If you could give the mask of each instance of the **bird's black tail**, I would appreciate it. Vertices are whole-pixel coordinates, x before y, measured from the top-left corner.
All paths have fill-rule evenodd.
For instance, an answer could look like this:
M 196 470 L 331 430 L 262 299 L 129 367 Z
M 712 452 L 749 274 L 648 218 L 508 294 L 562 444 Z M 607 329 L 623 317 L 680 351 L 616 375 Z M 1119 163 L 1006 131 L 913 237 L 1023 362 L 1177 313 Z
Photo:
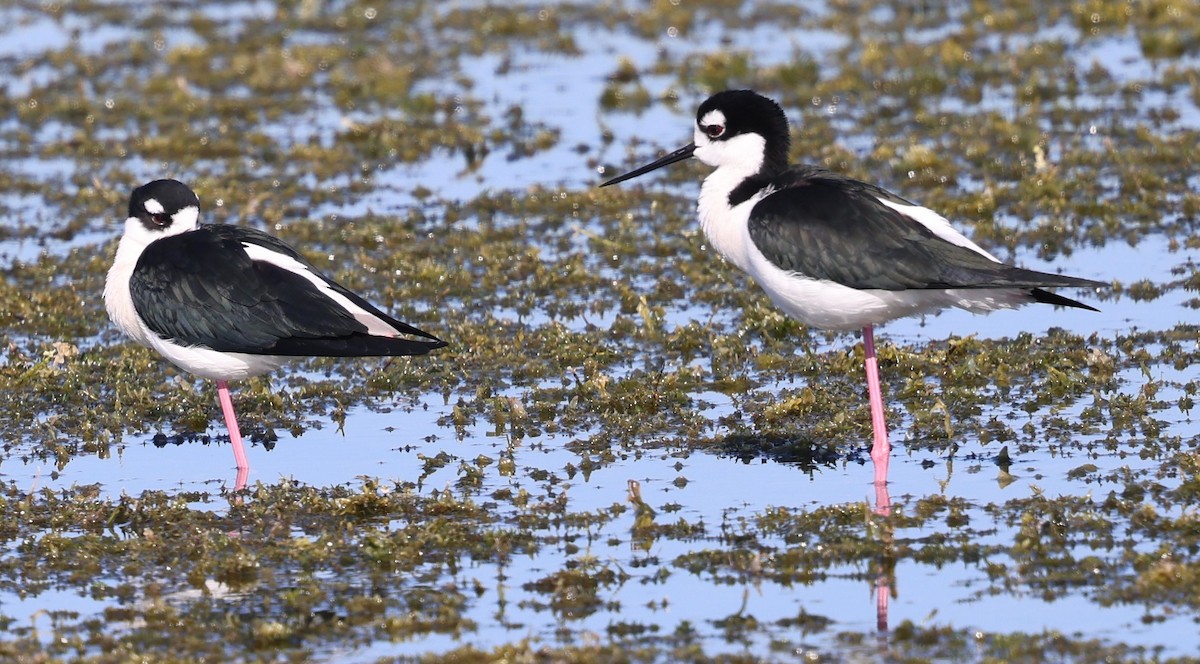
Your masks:
M 263 350 L 260 354 L 286 356 L 364 357 L 369 356 L 400 356 L 423 355 L 433 350 L 447 346 L 446 342 L 423 333 L 430 340 L 379 336 L 361 333 L 356 333 L 339 337 L 311 338 L 292 337 L 281 339 L 273 346 Z
M 1083 303 L 1040 288 L 1034 288 L 1029 291 L 1036 302 L 1069 307 L 1079 308 L 1094 311 L 1100 310 Z

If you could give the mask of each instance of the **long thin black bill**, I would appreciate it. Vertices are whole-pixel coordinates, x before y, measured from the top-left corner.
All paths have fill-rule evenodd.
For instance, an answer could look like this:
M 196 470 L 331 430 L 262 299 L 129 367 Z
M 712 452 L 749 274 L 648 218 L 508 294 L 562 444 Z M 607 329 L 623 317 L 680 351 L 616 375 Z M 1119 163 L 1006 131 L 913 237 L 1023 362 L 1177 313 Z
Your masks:
M 694 144 L 689 144 L 651 163 L 619 176 L 612 178 L 599 186 L 604 187 L 620 183 L 657 169 L 686 159 L 692 157 L 696 147 Z

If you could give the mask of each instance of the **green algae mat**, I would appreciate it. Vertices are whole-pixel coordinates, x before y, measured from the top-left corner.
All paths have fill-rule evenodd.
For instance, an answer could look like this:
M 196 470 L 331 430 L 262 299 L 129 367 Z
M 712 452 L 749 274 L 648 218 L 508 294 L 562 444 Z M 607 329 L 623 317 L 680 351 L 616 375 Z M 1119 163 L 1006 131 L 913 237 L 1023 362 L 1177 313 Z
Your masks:
M 76 3 L 0 2 L 0 583 L 0 660 L 24 662 L 87 661 L 1193 661 L 1200 656 L 1200 424 L 1193 418 L 1200 378 L 1200 201 L 1194 167 L 1200 127 L 1200 7 L 1191 2 L 803 3 L 686 0 L 624 3 L 346 2 Z M 877 338 L 894 446 L 889 511 L 877 510 L 868 453 L 871 438 L 858 337 L 813 331 L 783 317 L 754 285 L 707 246 L 694 214 L 703 165 L 680 166 L 609 191 L 598 183 L 690 140 L 694 107 L 714 90 L 749 86 L 781 102 L 793 124 L 792 161 L 819 164 L 878 184 L 940 212 L 991 253 L 1023 266 L 1112 282 L 1105 292 L 1074 293 L 1101 313 L 1034 307 L 982 317 L 956 312 L 883 325 Z M 391 313 L 452 343 L 425 358 L 296 361 L 276 374 L 233 385 L 253 468 L 246 489 L 236 488 L 215 389 L 122 338 L 106 318 L 101 294 L 132 188 L 155 177 L 178 177 L 199 192 L 205 220 L 259 227 L 298 247 L 321 269 Z

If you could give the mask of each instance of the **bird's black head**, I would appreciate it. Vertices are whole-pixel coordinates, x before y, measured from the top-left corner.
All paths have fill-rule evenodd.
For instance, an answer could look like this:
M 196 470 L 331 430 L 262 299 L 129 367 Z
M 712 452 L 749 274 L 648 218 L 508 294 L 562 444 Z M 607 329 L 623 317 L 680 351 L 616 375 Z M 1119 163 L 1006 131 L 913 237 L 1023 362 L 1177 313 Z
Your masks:
M 790 138 L 787 118 L 782 109 L 773 101 L 750 90 L 730 90 L 714 94 L 701 104 L 697 112 L 693 142 L 651 163 L 605 182 L 601 187 L 619 183 L 693 156 L 708 164 L 719 168 L 728 167 L 745 177 L 756 175 L 771 176 L 787 169 Z
M 129 205 L 129 217 L 138 219 L 148 231 L 176 233 L 194 228 L 198 220 L 199 200 L 197 196 L 189 187 L 178 181 L 171 179 L 162 179 L 150 182 L 134 189 L 131 195 Z
M 756 159 L 761 154 L 761 174 L 769 175 L 786 170 L 790 141 L 788 120 L 782 108 L 774 101 L 751 90 L 728 90 L 711 95 L 697 110 L 695 140 L 697 157 L 709 164 L 716 166 Z M 756 142 L 740 138 L 749 135 L 761 137 L 761 148 Z

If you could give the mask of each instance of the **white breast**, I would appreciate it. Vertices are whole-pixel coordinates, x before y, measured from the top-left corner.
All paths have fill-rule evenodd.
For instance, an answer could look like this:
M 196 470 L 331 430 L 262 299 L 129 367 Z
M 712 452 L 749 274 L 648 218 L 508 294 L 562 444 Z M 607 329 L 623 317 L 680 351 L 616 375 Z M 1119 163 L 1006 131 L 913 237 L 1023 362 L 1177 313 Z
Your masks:
M 135 218 L 131 218 L 126 221 L 126 231 L 119 243 L 114 262 L 107 275 L 104 292 L 105 305 L 111 320 L 124 333 L 143 345 L 150 345 L 148 336 L 153 336 L 138 316 L 132 300 L 129 284 L 138 260 L 145 248 L 153 238 L 148 233 L 138 232 L 142 224 Z

